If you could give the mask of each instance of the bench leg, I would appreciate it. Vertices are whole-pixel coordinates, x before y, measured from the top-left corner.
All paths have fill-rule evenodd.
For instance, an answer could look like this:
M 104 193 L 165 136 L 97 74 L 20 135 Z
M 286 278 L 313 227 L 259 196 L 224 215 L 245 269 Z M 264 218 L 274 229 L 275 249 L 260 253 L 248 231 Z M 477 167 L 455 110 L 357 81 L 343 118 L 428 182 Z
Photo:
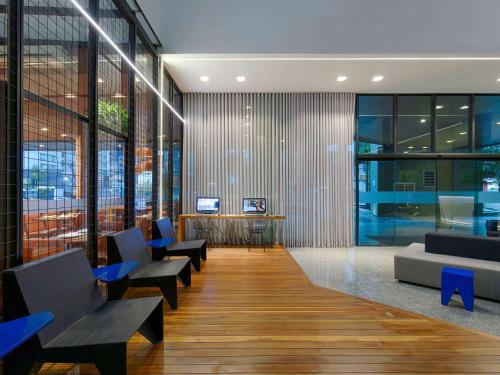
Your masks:
M 96 360 L 95 365 L 99 371 L 100 375 L 127 375 L 127 357 L 126 344 L 118 344 L 110 347 L 103 351 L 101 357 Z
M 36 355 L 29 347 L 31 344 L 28 342 L 23 345 L 7 356 L 3 360 L 3 374 L 7 375 L 11 374 L 20 375 L 32 375 L 37 374 L 40 370 L 43 364 L 29 358 L 36 358 L 35 355 Z
M 190 262 L 182 269 L 178 276 L 179 281 L 186 287 L 190 286 L 191 284 L 191 262 Z
M 108 300 L 118 300 L 122 298 L 126 291 L 128 287 L 128 280 L 126 277 L 126 279 L 119 281 L 113 282 L 108 284 Z
M 192 263 L 194 267 L 197 272 L 200 272 L 201 268 L 200 254 L 198 253 L 197 253 L 190 256 L 191 263 Z
M 162 300 L 149 316 L 139 329 L 139 332 L 145 337 L 153 344 L 163 341 L 164 336 L 163 329 L 163 302 Z
M 474 307 L 474 294 L 473 287 L 468 285 L 463 285 L 459 288 L 459 292 L 464 305 L 465 309 L 472 312 Z
M 177 283 L 176 279 L 172 277 L 161 281 L 159 285 L 161 291 L 167 301 L 169 305 L 172 309 L 177 309 L 178 305 L 177 298 Z
M 205 244 L 202 246 L 201 251 L 201 259 L 204 261 L 208 260 L 207 259 L 207 246 L 205 241 Z

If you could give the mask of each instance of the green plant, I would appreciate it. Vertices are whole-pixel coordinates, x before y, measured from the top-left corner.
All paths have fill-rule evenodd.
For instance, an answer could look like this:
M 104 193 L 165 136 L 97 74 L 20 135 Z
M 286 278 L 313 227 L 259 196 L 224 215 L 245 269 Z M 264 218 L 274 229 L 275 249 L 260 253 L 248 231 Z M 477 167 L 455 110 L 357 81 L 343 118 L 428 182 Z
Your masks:
M 98 122 L 102 125 L 118 131 L 124 134 L 128 133 L 128 114 L 125 108 L 123 108 L 120 104 L 114 103 L 109 102 L 103 99 L 99 99 L 98 104 Z

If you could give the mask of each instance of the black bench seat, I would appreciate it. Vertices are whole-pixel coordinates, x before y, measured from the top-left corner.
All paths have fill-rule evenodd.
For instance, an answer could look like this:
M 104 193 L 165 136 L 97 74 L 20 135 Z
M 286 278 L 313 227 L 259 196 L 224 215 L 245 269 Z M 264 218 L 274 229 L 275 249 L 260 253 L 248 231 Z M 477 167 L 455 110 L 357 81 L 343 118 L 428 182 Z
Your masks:
M 5 318 L 11 319 L 45 310 L 53 313 L 54 321 L 30 340 L 6 357 L 4 361 L 4 369 L 6 374 L 24 375 L 40 368 L 44 362 L 80 363 L 92 363 L 96 365 L 101 374 L 127 374 L 127 342 L 137 331 L 153 343 L 163 341 L 163 313 L 161 297 L 141 298 L 106 302 L 102 296 L 83 249 L 73 249 L 33 262 L 4 271 L 3 275 Z
M 152 247 L 152 256 L 154 260 L 160 260 L 167 256 L 186 256 L 190 258 L 195 270 L 199 272 L 201 269 L 201 260 L 206 261 L 207 259 L 207 251 L 206 240 L 176 241 L 176 233 L 169 218 L 162 218 L 164 219 L 154 220 L 152 224 L 152 235 L 155 240 L 161 239 L 172 238 L 173 240 L 167 246 L 161 247 Z
M 146 242 L 139 228 L 131 228 L 124 231 L 112 234 L 107 237 L 108 264 L 133 260 L 137 261 L 140 265 L 137 269 L 129 274 L 128 278 L 110 285 L 108 291 L 108 295 L 110 299 L 119 299 L 124 294 L 128 287 L 159 287 L 165 298 L 172 309 L 176 309 L 178 306 L 177 279 L 186 287 L 191 285 L 191 264 L 190 259 L 181 259 L 162 261 L 153 261 L 148 251 Z

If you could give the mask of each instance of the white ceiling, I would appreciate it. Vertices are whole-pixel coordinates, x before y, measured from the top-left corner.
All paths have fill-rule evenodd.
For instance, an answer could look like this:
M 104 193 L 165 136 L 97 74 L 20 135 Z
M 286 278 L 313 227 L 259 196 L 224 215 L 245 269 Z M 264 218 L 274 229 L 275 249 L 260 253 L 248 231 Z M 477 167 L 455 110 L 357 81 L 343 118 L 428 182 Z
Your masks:
M 165 54 L 164 59 L 167 68 L 183 92 L 330 92 L 383 93 L 500 93 L 500 54 L 495 56 L 489 55 L 395 55 L 378 54 L 374 55 L 357 55 L 275 54 L 212 54 L 208 55 L 192 54 Z M 379 74 L 385 77 L 381 82 L 375 83 L 371 81 L 372 76 Z M 349 76 L 345 82 L 336 82 L 337 75 Z M 235 80 L 238 75 L 246 76 L 246 81 L 242 83 Z M 210 82 L 204 82 L 200 80 L 201 75 L 210 76 Z

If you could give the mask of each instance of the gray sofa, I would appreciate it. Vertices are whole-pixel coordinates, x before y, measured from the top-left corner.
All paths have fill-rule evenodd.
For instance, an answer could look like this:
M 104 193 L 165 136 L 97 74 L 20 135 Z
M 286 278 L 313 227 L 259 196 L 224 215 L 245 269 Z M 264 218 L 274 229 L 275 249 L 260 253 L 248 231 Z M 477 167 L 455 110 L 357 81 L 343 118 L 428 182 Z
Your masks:
M 476 296 L 500 301 L 500 238 L 493 238 L 433 233 L 428 233 L 426 237 L 426 244 L 414 243 L 394 256 L 394 276 L 397 280 L 437 288 L 441 288 L 441 271 L 444 266 L 449 266 L 467 269 L 475 271 L 474 286 L 474 292 Z

